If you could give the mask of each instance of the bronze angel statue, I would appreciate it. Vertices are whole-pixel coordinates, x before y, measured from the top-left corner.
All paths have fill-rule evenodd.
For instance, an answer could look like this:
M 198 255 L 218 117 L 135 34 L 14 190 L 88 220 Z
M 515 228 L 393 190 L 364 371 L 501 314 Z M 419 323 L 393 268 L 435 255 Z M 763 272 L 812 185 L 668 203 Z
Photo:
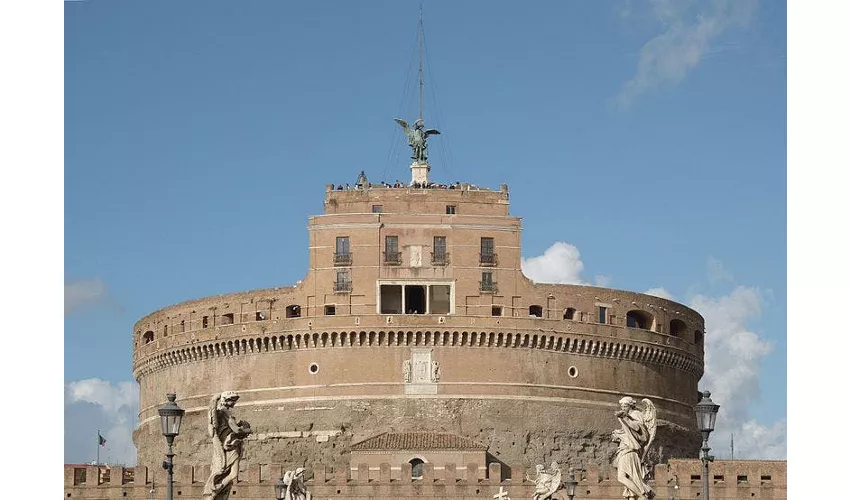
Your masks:
M 655 437 L 657 425 L 656 406 L 648 399 L 643 399 L 644 409 L 640 411 L 634 398 L 627 396 L 619 400 L 620 410 L 615 414 L 621 427 L 612 432 L 612 440 L 618 443 L 618 448 L 613 464 L 617 469 L 617 480 L 624 485 L 623 497 L 630 500 L 651 499 L 655 497 L 655 493 L 645 481 L 647 471 L 643 464 L 647 452 Z
M 417 119 L 412 129 L 405 120 L 395 118 L 394 120 L 401 126 L 408 140 L 409 145 L 412 149 L 413 153 L 411 157 L 416 163 L 427 163 L 426 146 L 427 137 L 431 135 L 440 135 L 439 131 L 435 129 L 424 129 L 424 123 L 421 118 Z

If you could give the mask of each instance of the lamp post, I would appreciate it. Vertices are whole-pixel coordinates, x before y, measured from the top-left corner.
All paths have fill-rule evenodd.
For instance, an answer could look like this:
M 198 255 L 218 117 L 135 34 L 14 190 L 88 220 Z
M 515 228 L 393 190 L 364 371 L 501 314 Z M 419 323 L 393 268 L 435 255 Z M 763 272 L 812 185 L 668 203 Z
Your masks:
M 701 459 L 703 466 L 702 482 L 703 500 L 709 500 L 709 463 L 713 461 L 714 457 L 708 454 L 710 449 L 708 445 L 709 434 L 714 430 L 716 417 L 720 406 L 711 401 L 709 391 L 704 391 L 701 396 L 703 397 L 695 407 L 698 427 L 702 434 L 703 440 L 701 451 Z
M 275 496 L 276 500 L 284 500 L 286 491 L 286 485 L 284 482 L 284 478 L 280 477 L 279 481 L 274 485 L 275 491 Z
M 578 483 L 575 478 L 575 476 L 572 468 L 569 468 L 569 474 L 568 479 L 565 483 L 569 500 L 573 500 L 574 498 L 576 487 Z
M 166 500 L 173 500 L 173 459 L 174 455 L 172 447 L 174 439 L 179 433 L 180 427 L 185 410 L 181 409 L 175 402 L 176 398 L 176 394 L 170 392 L 167 396 L 167 403 L 160 407 L 158 411 L 161 420 L 162 434 L 167 439 L 168 449 L 166 456 L 167 460 L 162 463 L 163 467 L 168 473 L 168 479 L 166 493 Z

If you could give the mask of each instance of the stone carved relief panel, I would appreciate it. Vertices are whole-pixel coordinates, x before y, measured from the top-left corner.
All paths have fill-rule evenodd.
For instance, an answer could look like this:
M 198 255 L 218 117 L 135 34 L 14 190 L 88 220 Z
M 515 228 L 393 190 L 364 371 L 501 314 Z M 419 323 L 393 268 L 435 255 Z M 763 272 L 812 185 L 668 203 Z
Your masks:
M 403 380 L 405 383 L 405 394 L 437 394 L 437 384 L 441 375 L 439 362 L 433 359 L 433 349 L 425 348 L 411 348 L 411 359 L 404 360 L 402 368 Z

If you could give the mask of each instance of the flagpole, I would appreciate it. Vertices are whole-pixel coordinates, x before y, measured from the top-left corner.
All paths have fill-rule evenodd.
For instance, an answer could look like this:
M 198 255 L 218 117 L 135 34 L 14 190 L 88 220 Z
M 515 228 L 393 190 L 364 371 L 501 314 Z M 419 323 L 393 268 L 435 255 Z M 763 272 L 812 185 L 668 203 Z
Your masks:
M 97 431 L 97 446 L 96 465 L 99 465 L 99 451 L 101 446 L 100 441 L 100 437 L 99 428 Z

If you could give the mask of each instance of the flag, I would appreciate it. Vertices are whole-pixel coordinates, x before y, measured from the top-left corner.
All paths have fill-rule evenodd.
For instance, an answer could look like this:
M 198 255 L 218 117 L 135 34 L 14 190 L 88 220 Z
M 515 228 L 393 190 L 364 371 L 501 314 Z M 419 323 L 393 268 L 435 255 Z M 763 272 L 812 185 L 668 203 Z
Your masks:
M 98 431 L 98 442 L 99 446 L 104 447 L 107 441 L 106 440 L 103 436 L 102 437 Z

